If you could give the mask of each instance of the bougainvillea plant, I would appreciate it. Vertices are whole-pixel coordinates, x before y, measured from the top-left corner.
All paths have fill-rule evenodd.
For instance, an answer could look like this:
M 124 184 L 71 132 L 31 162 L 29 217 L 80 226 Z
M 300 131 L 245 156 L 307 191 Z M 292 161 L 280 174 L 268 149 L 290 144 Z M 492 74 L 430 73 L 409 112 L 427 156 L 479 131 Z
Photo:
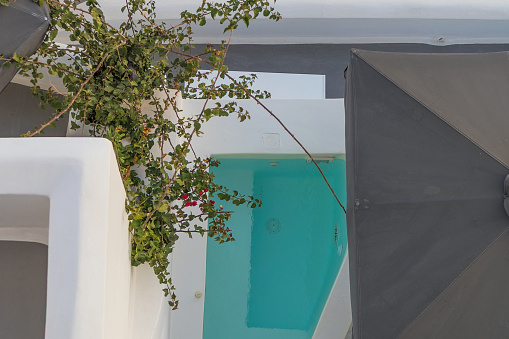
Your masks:
M 253 208 L 262 203 L 258 200 L 214 183 L 210 168 L 219 165 L 215 159 L 197 157 L 192 147 L 193 138 L 201 134 L 202 125 L 212 118 L 235 114 L 241 122 L 249 118 L 249 113 L 237 104 L 235 99 L 254 99 L 281 123 L 259 100 L 269 97 L 269 93 L 250 90 L 255 77 L 242 77 L 238 81 L 231 77 L 224 62 L 233 33 L 239 25 L 249 26 L 250 21 L 262 16 L 275 21 L 281 19 L 268 0 L 230 0 L 220 3 L 206 1 L 194 12 L 182 11 L 179 23 L 171 25 L 156 19 L 157 9 L 153 0 L 127 0 L 122 10 L 126 19 L 119 25 L 109 24 L 97 1 L 39 0 L 39 4 L 47 3 L 51 10 L 51 26 L 37 54 L 31 57 L 3 57 L 3 67 L 17 67 L 21 75 L 31 77 L 34 94 L 38 96 L 43 104 L 51 106 L 56 112 L 48 122 L 27 133 L 28 137 L 41 133 L 66 114 L 70 114 L 71 128 L 93 136 L 106 138 L 112 142 L 127 195 L 126 206 L 132 238 L 132 265 L 147 263 L 152 267 L 169 299 L 169 303 L 175 310 L 178 304 L 168 267 L 170 255 L 179 236 L 206 235 L 222 243 L 233 241 L 233 235 L 226 223 L 232 214 L 214 202 L 214 197 Z M 218 46 L 207 45 L 204 50 L 197 51 L 193 43 L 193 28 L 206 25 L 212 21 L 218 22 L 224 28 L 225 40 Z M 179 98 L 205 98 L 203 107 L 198 112 L 182 112 L 178 106 Z M 67 90 L 62 93 L 55 87 L 43 90 L 38 83 L 43 77 L 43 70 L 60 79 Z M 68 34 L 71 44 L 57 43 L 57 35 Z M 229 103 L 212 102 L 221 98 L 230 98 Z M 7 5 L 14 0 L 0 0 L 0 4 Z M 219 83 L 218 78 L 229 80 L 229 84 Z

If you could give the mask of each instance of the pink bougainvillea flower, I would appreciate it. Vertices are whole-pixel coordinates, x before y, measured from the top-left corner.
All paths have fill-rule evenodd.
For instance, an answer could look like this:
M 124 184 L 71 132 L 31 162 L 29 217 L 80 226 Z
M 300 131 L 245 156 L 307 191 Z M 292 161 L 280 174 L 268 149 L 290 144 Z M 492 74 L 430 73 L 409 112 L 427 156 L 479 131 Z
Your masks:
M 188 201 L 186 202 L 185 202 L 184 206 L 189 206 L 192 204 L 190 203 L 192 202 Z
M 184 200 L 189 198 L 189 195 L 187 194 L 183 194 L 182 196 L 182 200 L 183 198 Z
M 196 206 L 197 204 L 196 200 L 195 202 L 194 200 L 192 203 L 192 206 Z
M 204 192 L 203 191 L 199 191 L 199 195 L 201 196 Z
M 215 202 L 214 200 L 210 200 L 211 207 L 212 206 L 214 206 Z
M 205 193 L 209 191 L 208 189 L 204 189 L 203 192 L 205 192 Z

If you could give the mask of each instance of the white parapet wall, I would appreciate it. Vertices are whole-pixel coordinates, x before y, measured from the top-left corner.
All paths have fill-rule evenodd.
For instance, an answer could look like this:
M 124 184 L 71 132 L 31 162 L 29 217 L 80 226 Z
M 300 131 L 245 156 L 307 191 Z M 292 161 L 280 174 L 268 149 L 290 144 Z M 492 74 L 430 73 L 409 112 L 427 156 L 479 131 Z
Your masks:
M 0 138 L 0 240 L 34 242 L 48 244 L 47 294 L 45 332 L 45 339 L 167 339 L 169 334 L 169 308 L 158 281 L 150 267 L 146 266 L 132 268 L 130 262 L 130 241 L 127 216 L 125 210 L 125 193 L 111 143 L 103 138 Z
M 355 1 L 349 0 L 277 0 L 274 7 L 285 15 L 287 19 L 302 18 L 427 18 L 474 19 L 506 19 L 509 14 L 509 8 L 505 0 L 394 0 L 359 0 Z M 155 0 L 156 7 L 160 19 L 179 19 L 182 11 L 186 10 L 191 11 L 197 8 L 202 4 L 202 0 L 177 0 L 170 2 L 162 0 Z M 120 9 L 126 3 L 120 0 L 102 0 L 99 1 L 109 19 L 116 20 L 125 16 Z
M 437 45 L 463 43 L 509 43 L 509 37 L 506 33 L 509 16 L 509 4 L 504 0 L 358 0 L 278 0 L 274 6 L 285 18 L 277 23 L 261 17 L 251 22 L 249 28 L 240 25 L 231 39 L 233 44 L 305 44 L 328 43 L 424 43 Z M 178 23 L 183 10 L 194 11 L 202 4 L 202 0 L 179 0 L 175 1 L 155 0 L 157 19 L 170 24 Z M 194 27 L 193 43 L 218 43 L 229 38 L 222 33 L 224 29 L 216 21 L 203 27 L 198 26 Z M 109 22 L 117 25 L 128 19 L 121 9 L 126 3 L 122 0 L 101 0 L 99 2 Z M 59 41 L 69 43 L 68 34 L 60 34 Z
M 131 267 L 129 257 L 130 244 L 124 205 L 125 195 L 111 144 L 103 139 L 27 138 L 0 139 L 0 196 L 40 196 L 49 198 L 49 223 L 47 227 L 48 260 L 47 285 L 47 301 L 45 339 L 128 338 L 128 311 Z M 41 230 L 36 238 L 19 232 L 15 238 L 11 227 L 9 240 L 46 242 Z M 31 224 L 29 228 L 44 228 L 44 225 Z M 15 200 L 10 203 L 20 202 Z

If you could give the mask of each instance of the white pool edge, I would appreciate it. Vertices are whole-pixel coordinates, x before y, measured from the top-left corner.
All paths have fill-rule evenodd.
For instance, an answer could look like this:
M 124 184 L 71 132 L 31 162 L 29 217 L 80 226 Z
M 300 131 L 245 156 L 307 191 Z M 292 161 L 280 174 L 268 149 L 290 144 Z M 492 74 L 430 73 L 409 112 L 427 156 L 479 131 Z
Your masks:
M 333 338 L 344 339 L 348 331 L 352 321 L 349 273 L 349 257 L 347 251 L 340 269 L 338 273 L 334 284 L 315 330 L 313 337 L 313 339 L 329 339 Z

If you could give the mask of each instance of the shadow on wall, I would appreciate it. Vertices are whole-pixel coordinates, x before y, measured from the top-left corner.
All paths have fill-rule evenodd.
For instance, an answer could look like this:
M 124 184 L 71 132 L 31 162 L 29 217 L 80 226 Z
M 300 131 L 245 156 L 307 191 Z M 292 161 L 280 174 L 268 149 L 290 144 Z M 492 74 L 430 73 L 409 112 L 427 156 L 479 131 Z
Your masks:
M 39 195 L 28 195 L 0 194 L 0 334 L 0 338 L 13 339 L 43 339 L 45 335 L 48 255 L 48 235 L 50 200 L 48 197 Z
M 0 93 L 0 137 L 18 137 L 37 126 L 48 121 L 54 112 L 53 108 L 48 108 L 44 110 L 39 107 L 40 100 L 34 96 L 30 88 L 19 84 L 11 83 Z M 68 121 L 68 116 L 66 113 L 63 118 L 56 123 L 56 128 L 47 128 L 43 136 L 56 137 L 60 136 L 62 137 L 66 136 L 67 125 Z
M 46 303 L 48 248 L 45 244 L 19 241 L 6 241 L 0 240 L 0 286 L 0 338 L 17 339 L 44 339 L 45 335 Z

